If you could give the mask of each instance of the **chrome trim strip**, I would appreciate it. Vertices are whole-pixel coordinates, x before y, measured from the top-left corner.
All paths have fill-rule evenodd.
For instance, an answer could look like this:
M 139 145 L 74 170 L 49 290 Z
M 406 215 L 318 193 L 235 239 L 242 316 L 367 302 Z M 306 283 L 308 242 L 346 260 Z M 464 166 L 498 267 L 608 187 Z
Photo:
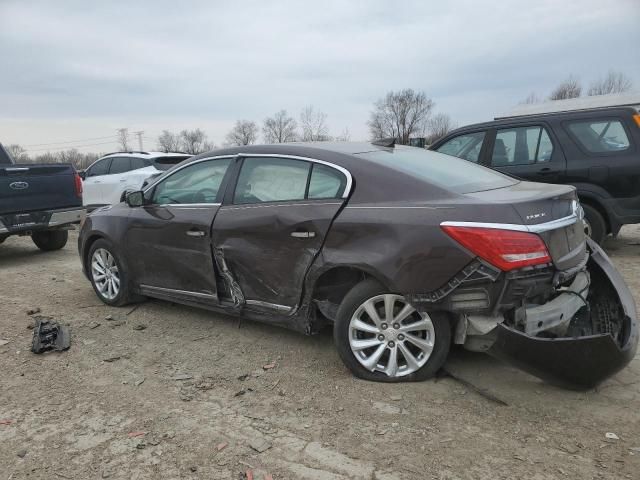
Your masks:
M 213 206 L 221 206 L 221 203 L 187 203 L 183 204 L 161 204 L 156 206 L 160 207 L 164 207 L 185 208 L 205 208 Z
M 3 169 L 7 172 L 23 172 L 28 171 L 31 169 L 28 167 L 6 167 Z
M 282 203 L 282 202 L 271 204 L 257 204 L 235 205 L 226 205 L 220 208 L 223 210 L 233 210 L 248 209 L 257 208 L 280 207 L 310 206 L 337 205 L 341 205 L 343 204 L 338 202 L 324 203 L 294 203 L 300 201 L 292 200 L 291 199 L 290 203 Z
M 239 153 L 238 156 L 256 158 L 256 157 L 263 158 L 263 157 L 270 158 L 282 158 L 307 161 L 314 163 L 322 164 L 328 166 L 337 170 L 344 174 L 346 178 L 346 183 L 342 198 L 348 198 L 352 187 L 353 181 L 351 173 L 345 168 L 335 164 L 325 161 L 313 158 L 293 155 L 279 154 Z
M 273 309 L 278 311 L 287 312 L 291 311 L 293 307 L 285 306 L 286 305 L 275 304 L 268 302 L 257 300 L 248 299 L 244 302 L 248 305 L 256 306 Z
M 456 207 L 438 206 L 347 206 L 346 209 L 426 209 L 431 210 L 448 209 L 452 209 Z
M 209 294 L 197 292 L 186 291 L 182 290 L 151 286 L 142 284 L 141 283 L 140 288 L 160 293 L 166 293 L 176 295 L 185 295 L 200 298 L 216 300 L 217 299 L 216 295 Z
M 577 222 L 578 216 L 575 212 L 574 214 L 558 219 L 544 223 L 532 225 L 509 224 L 497 223 L 454 221 L 446 221 L 439 224 L 442 226 L 448 226 L 467 227 L 500 229 L 533 233 L 541 233 L 569 226 Z

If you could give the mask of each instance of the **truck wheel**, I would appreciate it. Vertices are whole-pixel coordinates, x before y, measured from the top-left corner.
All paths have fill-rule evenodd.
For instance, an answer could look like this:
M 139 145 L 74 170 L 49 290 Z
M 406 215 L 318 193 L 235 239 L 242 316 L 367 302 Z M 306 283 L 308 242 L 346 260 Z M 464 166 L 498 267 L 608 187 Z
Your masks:
M 418 312 L 400 295 L 392 293 L 375 280 L 368 279 L 355 286 L 345 297 L 339 307 L 334 328 L 334 338 L 340 358 L 355 376 L 366 380 L 384 382 L 419 381 L 433 377 L 445 362 L 449 351 L 451 336 L 450 324 L 444 314 L 434 313 Z
M 602 244 L 606 235 L 606 223 L 603 217 L 599 212 L 599 211 L 589 205 L 584 204 L 582 205 L 585 215 L 584 221 L 585 225 L 585 232 L 592 240 L 598 244 Z
M 50 251 L 62 249 L 66 245 L 68 238 L 68 230 L 52 230 L 48 231 L 34 232 L 31 237 L 35 245 L 41 250 L 46 251 Z
M 111 243 L 104 239 L 101 239 L 94 242 L 91 246 L 87 259 L 87 268 L 92 286 L 97 295 L 103 303 L 113 306 L 122 306 L 131 303 L 139 298 L 132 294 L 129 286 L 128 271 L 123 259 L 119 256 Z

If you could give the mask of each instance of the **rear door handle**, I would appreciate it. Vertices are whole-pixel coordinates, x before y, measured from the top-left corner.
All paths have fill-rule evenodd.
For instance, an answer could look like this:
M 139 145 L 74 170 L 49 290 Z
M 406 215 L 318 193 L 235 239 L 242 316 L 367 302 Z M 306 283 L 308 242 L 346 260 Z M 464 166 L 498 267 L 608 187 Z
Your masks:
M 291 237 L 298 238 L 314 238 L 316 235 L 316 233 L 312 231 L 295 231 L 290 233 Z
M 196 237 L 203 237 L 205 236 L 205 232 L 200 230 L 188 230 L 186 233 L 187 236 Z

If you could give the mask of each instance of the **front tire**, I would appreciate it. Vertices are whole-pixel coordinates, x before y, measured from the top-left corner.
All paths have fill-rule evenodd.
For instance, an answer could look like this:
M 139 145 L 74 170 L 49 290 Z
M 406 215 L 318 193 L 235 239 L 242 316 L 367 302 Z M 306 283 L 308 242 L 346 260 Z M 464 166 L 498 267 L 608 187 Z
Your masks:
M 132 302 L 134 298 L 129 286 L 127 269 L 123 259 L 119 256 L 111 243 L 104 239 L 99 239 L 92 244 L 87 257 L 87 269 L 91 283 L 96 294 L 103 303 L 112 306 L 123 306 Z
M 421 381 L 433 377 L 444 363 L 448 355 L 451 339 L 450 325 L 445 315 L 438 313 L 417 312 L 401 295 L 391 293 L 383 286 L 371 278 L 356 285 L 344 298 L 339 308 L 334 328 L 334 338 L 339 355 L 345 364 L 355 376 L 366 380 L 384 382 Z
M 52 230 L 46 231 L 34 232 L 31 237 L 34 244 L 42 251 L 52 251 L 62 249 L 66 244 L 68 240 L 68 230 Z

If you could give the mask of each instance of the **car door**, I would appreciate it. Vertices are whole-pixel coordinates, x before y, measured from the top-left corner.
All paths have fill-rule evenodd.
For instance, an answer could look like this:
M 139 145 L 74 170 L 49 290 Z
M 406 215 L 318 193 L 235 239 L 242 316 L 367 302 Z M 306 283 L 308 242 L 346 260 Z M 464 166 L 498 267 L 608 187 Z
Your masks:
M 155 296 L 167 296 L 208 304 L 218 304 L 218 295 L 211 246 L 211 226 L 219 208 L 223 182 L 234 157 L 217 157 L 206 159 L 201 159 L 180 168 L 145 192 L 145 205 L 131 209 L 124 245 L 128 263 L 132 268 L 135 283 L 139 285 L 142 291 Z
M 127 175 L 131 168 L 131 158 L 123 156 L 121 157 L 114 157 L 113 156 L 108 175 L 102 180 L 103 196 L 104 202 L 110 204 L 119 203 L 122 192 L 124 189 L 127 179 Z
M 108 174 L 112 159 L 109 157 L 97 161 L 86 170 L 85 177 L 83 181 L 83 203 L 85 206 L 96 205 L 103 205 L 106 203 L 103 199 L 103 183 L 105 178 Z
M 530 181 L 552 183 L 558 182 L 565 169 L 565 159 L 561 149 L 550 132 L 543 124 L 498 128 L 492 133 L 488 158 L 488 166 L 507 174 Z
M 234 190 L 228 192 L 213 225 L 213 245 L 217 263 L 227 281 L 234 301 L 254 310 L 286 313 L 294 310 L 299 302 L 306 272 L 320 250 L 331 223 L 345 202 L 350 190 L 351 178 L 350 173 L 340 167 L 313 159 L 287 156 L 252 155 L 242 159 Z

